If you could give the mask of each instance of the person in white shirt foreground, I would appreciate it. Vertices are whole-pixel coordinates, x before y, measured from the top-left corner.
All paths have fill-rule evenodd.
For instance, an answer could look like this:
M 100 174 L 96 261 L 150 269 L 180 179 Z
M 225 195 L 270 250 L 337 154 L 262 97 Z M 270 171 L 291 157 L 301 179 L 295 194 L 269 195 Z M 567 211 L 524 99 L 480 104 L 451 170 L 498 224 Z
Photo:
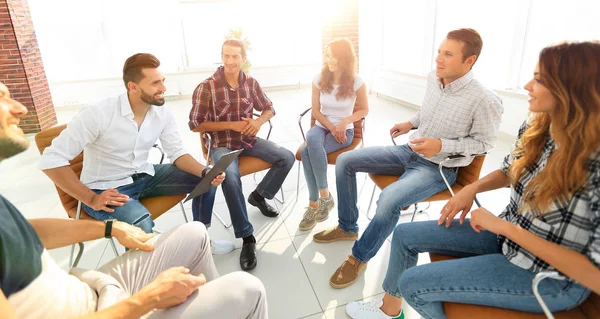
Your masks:
M 127 58 L 123 68 L 123 80 L 128 93 L 85 106 L 44 152 L 40 161 L 40 168 L 63 190 L 81 202 L 84 212 L 98 220 L 116 219 L 136 226 L 151 234 L 154 223 L 148 210 L 139 202 L 141 198 L 190 193 L 208 170 L 185 151 L 173 114 L 164 104 L 165 78 L 158 69 L 160 62 L 155 56 L 145 53 L 139 53 Z M 147 161 L 153 145 L 159 140 L 172 164 L 153 165 Z M 192 208 L 194 212 L 200 211 L 201 204 L 212 209 L 216 188 L 212 187 L 209 192 L 193 199 Z M 83 151 L 84 155 L 81 182 L 69 167 L 69 161 Z M 212 241 L 214 253 L 227 253 L 234 249 L 233 243 L 225 241 Z M 212 181 L 212 185 L 218 186 L 225 178 L 223 174 Z
M 3 319 L 44 318 L 244 318 L 260 319 L 268 318 L 266 295 L 263 285 L 258 279 L 244 272 L 235 272 L 219 278 L 210 252 L 209 237 L 203 224 L 195 222 L 182 225 L 155 237 L 131 225 L 117 221 L 108 229 L 103 222 L 93 220 L 41 219 L 26 220 L 10 202 L 0 195 L 0 314 Z M 71 275 L 62 270 L 49 255 L 47 250 L 103 237 L 107 232 L 130 250 L 97 270 L 71 269 Z M 27 113 L 27 109 L 20 103 L 12 99 L 6 86 L 0 82 L 0 161 L 26 150 L 30 144 L 18 126 L 19 118 Z

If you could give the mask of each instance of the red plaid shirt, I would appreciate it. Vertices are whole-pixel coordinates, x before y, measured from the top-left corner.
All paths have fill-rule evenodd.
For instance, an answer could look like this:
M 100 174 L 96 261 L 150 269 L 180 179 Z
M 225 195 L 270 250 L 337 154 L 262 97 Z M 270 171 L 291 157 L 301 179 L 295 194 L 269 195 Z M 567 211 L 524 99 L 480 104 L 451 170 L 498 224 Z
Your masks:
M 200 83 L 194 91 L 192 99 L 193 106 L 189 116 L 189 126 L 191 131 L 205 121 L 213 122 L 240 121 L 244 118 L 253 118 L 253 110 L 262 111 L 270 110 L 275 113 L 270 99 L 265 95 L 257 81 L 253 78 L 240 71 L 239 86 L 234 89 L 226 82 L 222 65 L 211 77 Z M 252 148 L 257 138 L 253 136 L 247 136 L 233 130 L 225 130 L 214 132 L 208 132 L 212 140 L 212 148 L 223 147 L 233 150 L 244 148 Z

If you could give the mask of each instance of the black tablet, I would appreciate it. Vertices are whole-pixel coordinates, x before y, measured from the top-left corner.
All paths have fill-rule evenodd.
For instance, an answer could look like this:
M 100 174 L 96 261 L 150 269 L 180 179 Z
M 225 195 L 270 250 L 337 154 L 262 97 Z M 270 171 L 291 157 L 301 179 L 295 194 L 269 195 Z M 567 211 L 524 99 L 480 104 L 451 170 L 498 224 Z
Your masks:
M 205 176 L 200 182 L 192 191 L 184 201 L 184 203 L 193 198 L 203 194 L 209 191 L 212 186 L 211 182 L 214 178 L 223 173 L 226 169 L 239 155 L 244 149 L 239 149 L 241 150 L 236 150 L 223 155 L 210 171 L 207 172 Z

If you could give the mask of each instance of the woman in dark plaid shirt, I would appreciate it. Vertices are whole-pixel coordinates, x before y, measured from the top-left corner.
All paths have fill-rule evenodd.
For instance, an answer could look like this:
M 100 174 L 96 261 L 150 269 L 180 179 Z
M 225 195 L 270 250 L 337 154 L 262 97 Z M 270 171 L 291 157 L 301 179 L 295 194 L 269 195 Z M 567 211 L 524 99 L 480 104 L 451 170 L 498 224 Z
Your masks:
M 395 229 L 387 274 L 383 286 L 386 293 L 382 301 L 348 304 L 348 312 L 360 307 L 370 306 L 372 311 L 381 313 L 379 318 L 389 318 L 400 313 L 402 297 L 425 318 L 446 318 L 441 302 L 465 303 L 498 307 L 530 312 L 543 312 L 532 291 L 532 281 L 537 272 L 548 270 L 557 270 L 572 280 L 546 279 L 539 284 L 539 292 L 552 312 L 577 307 L 593 292 L 600 293 L 600 42 L 565 43 L 545 48 L 540 54 L 533 78 L 525 87 L 529 93 L 530 118 L 520 129 L 515 151 L 506 157 L 501 169 L 466 187 L 444 206 L 439 221 L 400 224 Z M 475 194 L 511 185 L 510 203 L 498 218 L 483 207 L 472 211 L 470 219 L 464 219 L 472 206 Z M 417 267 L 417 253 L 430 252 L 464 258 L 427 264 Z M 460 220 L 452 219 L 460 211 Z

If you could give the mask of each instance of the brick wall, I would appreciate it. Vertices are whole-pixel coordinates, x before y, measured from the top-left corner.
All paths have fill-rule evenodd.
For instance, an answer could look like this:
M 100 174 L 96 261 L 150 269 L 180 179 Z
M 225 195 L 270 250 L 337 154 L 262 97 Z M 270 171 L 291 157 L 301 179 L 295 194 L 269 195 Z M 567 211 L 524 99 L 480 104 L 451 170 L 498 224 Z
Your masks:
M 337 38 L 344 37 L 348 38 L 352 43 L 355 49 L 357 57 L 359 56 L 359 18 L 358 9 L 359 5 L 358 0 L 326 0 L 334 2 L 331 11 L 331 16 L 324 22 L 322 37 L 322 46 L 324 50 L 328 43 Z
M 27 133 L 33 133 L 56 125 L 57 121 L 37 41 L 35 34 L 27 0 L 0 0 L 0 81 L 4 82 L 11 92 L 13 97 L 27 107 L 29 113 L 21 119 L 20 127 Z

